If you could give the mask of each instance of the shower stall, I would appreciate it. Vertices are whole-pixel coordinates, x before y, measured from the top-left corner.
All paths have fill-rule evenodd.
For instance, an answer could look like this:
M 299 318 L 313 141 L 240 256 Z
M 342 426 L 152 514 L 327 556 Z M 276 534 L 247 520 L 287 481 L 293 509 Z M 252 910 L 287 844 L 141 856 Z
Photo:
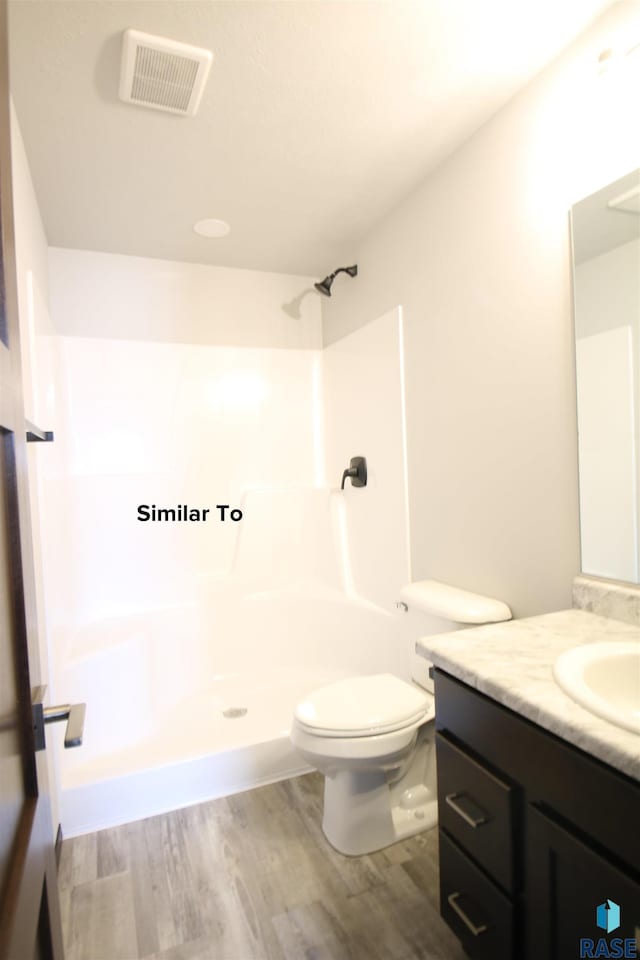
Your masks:
M 246 343 L 172 342 L 152 333 L 145 339 L 83 335 L 82 318 L 97 299 L 95 284 L 79 292 L 74 270 L 86 266 L 87 255 L 115 299 L 134 292 L 135 310 L 144 310 L 160 274 L 157 262 L 65 251 L 52 252 L 52 315 L 61 333 L 38 339 L 39 378 L 47 387 L 55 444 L 37 452 L 51 688 L 57 702 L 87 702 L 84 743 L 79 750 L 57 748 L 63 832 L 68 837 L 303 772 L 306 768 L 289 743 L 289 726 L 295 703 L 316 686 L 350 675 L 388 671 L 409 679 L 412 645 L 422 626 L 396 606 L 400 587 L 410 579 L 401 309 L 393 310 L 324 350 L 319 344 L 319 312 L 301 319 L 313 333 L 310 343 L 267 345 L 260 336 Z M 193 281 L 194 265 L 163 264 L 164 274 L 180 275 L 183 293 L 162 309 L 180 311 L 194 303 L 183 292 Z M 368 486 L 339 488 L 342 475 L 354 455 L 367 456 Z M 185 505 L 201 519 L 141 519 L 141 503 L 157 511 Z M 310 289 L 309 304 L 316 312 L 318 295 Z

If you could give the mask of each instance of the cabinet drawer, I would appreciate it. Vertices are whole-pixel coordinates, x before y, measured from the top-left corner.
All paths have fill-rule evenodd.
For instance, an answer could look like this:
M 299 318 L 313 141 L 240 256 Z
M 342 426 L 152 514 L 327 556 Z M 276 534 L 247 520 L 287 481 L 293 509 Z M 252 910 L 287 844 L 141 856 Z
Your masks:
M 442 917 L 461 941 L 466 952 L 475 960 L 509 960 L 514 957 L 514 937 L 513 908 L 509 900 L 498 889 L 464 854 L 444 833 L 440 830 L 440 908 Z
M 513 892 L 515 888 L 513 829 L 513 790 L 443 735 L 436 734 L 439 825 L 508 892 Z

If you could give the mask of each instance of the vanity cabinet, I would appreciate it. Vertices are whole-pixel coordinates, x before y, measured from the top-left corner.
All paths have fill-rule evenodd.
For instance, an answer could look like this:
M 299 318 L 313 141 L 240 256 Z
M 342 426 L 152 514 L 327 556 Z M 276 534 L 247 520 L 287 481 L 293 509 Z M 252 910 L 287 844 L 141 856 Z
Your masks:
M 608 936 L 596 926 L 596 906 L 608 899 L 621 906 L 621 925 L 610 937 L 633 938 L 640 923 L 640 783 L 611 768 L 440 670 L 435 670 L 435 680 L 440 852 L 440 892 L 442 916 L 460 939 L 469 956 L 483 960 L 560 960 L 580 956 L 580 938 Z
M 594 926 L 595 906 L 608 899 L 621 906 L 623 924 L 611 936 L 633 937 L 640 934 L 640 888 L 635 880 L 612 862 L 607 855 L 596 851 L 590 843 L 580 838 L 564 826 L 532 807 L 528 814 L 527 861 L 527 884 L 531 922 L 528 927 L 529 957 L 561 958 L 579 956 L 577 946 L 583 936 L 596 940 L 604 934 Z M 616 816 L 615 803 L 609 808 L 609 816 Z M 631 830 L 638 832 L 638 814 Z

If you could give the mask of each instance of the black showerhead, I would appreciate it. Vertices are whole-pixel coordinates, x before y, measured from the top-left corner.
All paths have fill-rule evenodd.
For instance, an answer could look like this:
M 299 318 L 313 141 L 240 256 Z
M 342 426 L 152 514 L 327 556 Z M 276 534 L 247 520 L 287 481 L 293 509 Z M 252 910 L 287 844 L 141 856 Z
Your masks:
M 325 296 L 330 297 L 331 295 L 331 288 L 334 280 L 337 275 L 342 272 L 346 273 L 351 277 L 355 277 L 358 273 L 358 269 L 357 265 L 352 265 L 354 266 L 338 268 L 321 281 L 314 284 L 316 290 Z
M 319 292 L 328 297 L 332 296 L 331 295 L 331 287 L 334 278 L 332 274 L 323 280 L 314 284 L 315 289 Z

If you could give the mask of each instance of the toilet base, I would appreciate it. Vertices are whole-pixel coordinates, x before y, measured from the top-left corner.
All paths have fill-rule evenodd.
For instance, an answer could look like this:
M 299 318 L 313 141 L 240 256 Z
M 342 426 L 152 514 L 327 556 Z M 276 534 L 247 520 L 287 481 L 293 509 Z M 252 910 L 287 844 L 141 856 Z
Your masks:
M 338 852 L 352 856 L 368 854 L 433 827 L 437 822 L 437 792 L 435 772 L 435 754 L 431 732 L 425 729 L 420 736 L 408 768 L 391 779 L 388 771 L 370 771 L 340 770 L 325 777 L 323 831 L 328 841 Z

